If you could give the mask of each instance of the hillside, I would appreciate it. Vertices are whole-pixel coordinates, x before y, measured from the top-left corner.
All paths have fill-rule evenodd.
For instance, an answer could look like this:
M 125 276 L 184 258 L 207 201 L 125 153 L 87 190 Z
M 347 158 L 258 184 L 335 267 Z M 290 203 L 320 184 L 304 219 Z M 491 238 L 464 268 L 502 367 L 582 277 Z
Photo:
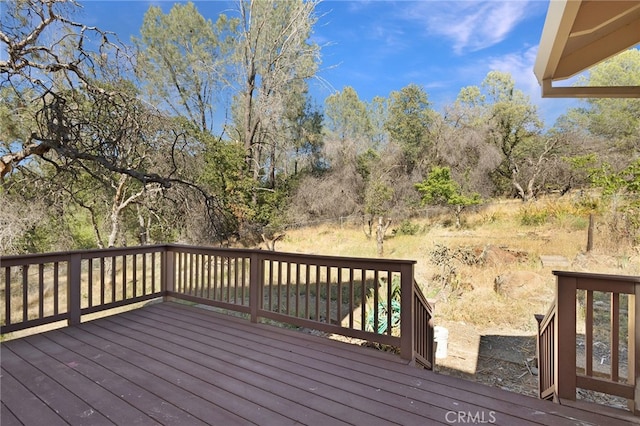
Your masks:
M 585 254 L 589 216 L 573 208 L 570 200 L 546 199 L 527 204 L 514 200 L 496 202 L 466 214 L 464 226 L 459 230 L 449 225 L 452 217 L 440 214 L 411 221 L 415 235 L 392 235 L 388 232 L 384 244 L 385 257 L 417 260 L 415 274 L 426 295 L 436 303 L 436 324 L 449 330 L 448 357 L 437 360 L 437 370 L 527 394 L 535 395 L 537 379 L 530 370 L 535 353 L 536 324 L 534 314 L 546 312 L 554 297 L 554 277 L 551 270 L 565 270 L 632 275 L 640 275 L 640 249 L 610 236 L 605 215 L 596 216 L 593 251 Z M 377 257 L 376 238 L 368 239 L 361 224 L 323 225 L 287 231 L 286 237 L 275 244 L 278 251 L 365 257 Z M 398 229 L 402 224 L 392 224 L 389 229 Z

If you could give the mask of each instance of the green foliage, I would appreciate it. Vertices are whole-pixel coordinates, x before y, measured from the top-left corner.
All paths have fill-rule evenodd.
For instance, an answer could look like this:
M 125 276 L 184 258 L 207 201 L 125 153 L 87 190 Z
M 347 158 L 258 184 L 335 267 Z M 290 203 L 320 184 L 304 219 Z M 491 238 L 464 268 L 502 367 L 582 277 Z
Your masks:
M 589 176 L 593 185 L 602 189 L 605 196 L 609 196 L 622 191 L 636 194 L 640 193 L 640 159 L 637 159 L 626 168 L 619 172 L 615 172 L 610 164 L 604 163 L 598 168 L 589 169 Z
M 58 242 L 59 234 L 57 235 L 58 232 L 62 231 L 61 224 L 47 223 L 42 223 L 28 230 L 22 236 L 16 245 L 19 252 L 30 253 L 42 253 L 54 251 Z
M 292 108 L 288 110 L 287 118 L 291 125 L 289 131 L 292 142 L 295 155 L 294 161 L 293 174 L 297 174 L 304 171 L 313 172 L 322 171 L 325 167 L 322 155 L 322 149 L 324 145 L 324 141 L 322 136 L 323 128 L 323 115 L 320 111 L 318 106 L 313 104 L 308 99 L 303 105 L 299 105 L 297 109 Z
M 431 109 L 427 94 L 422 87 L 412 83 L 398 91 L 390 93 L 388 120 L 385 124 L 385 128 L 389 133 L 391 139 L 402 147 L 407 172 L 411 172 L 415 166 L 426 154 L 429 147 L 429 130 L 433 120 L 434 113 Z
M 588 153 L 588 154 L 571 157 L 563 157 L 563 160 L 567 162 L 570 166 L 572 170 L 577 171 L 586 171 L 596 163 L 598 158 L 595 153 Z
M 379 334 L 385 334 L 388 329 L 388 317 L 389 315 L 386 291 L 380 291 L 386 289 L 387 285 L 391 285 L 391 299 L 390 303 L 391 307 L 391 320 L 392 334 L 397 335 L 400 326 L 401 304 L 400 300 L 401 296 L 401 281 L 399 275 L 394 275 L 390 284 L 380 279 L 379 287 L 370 289 L 370 294 L 368 298 L 369 306 L 365 324 L 365 331 L 375 332 Z M 376 330 L 375 323 L 375 311 L 371 304 L 374 299 L 376 291 L 379 291 L 377 308 L 378 325 Z
M 531 205 L 527 205 L 521 209 L 519 215 L 521 224 L 527 226 L 537 226 L 542 225 L 546 223 L 549 217 L 548 211 L 544 209 L 540 209 L 536 208 Z
M 368 183 L 365 192 L 365 213 L 372 216 L 384 216 L 390 209 L 389 203 L 393 197 L 394 189 L 385 183 L 377 180 Z
M 415 188 L 422 194 L 422 205 L 431 204 L 448 206 L 453 209 L 456 219 L 456 227 L 461 227 L 461 222 L 460 217 L 463 209 L 468 206 L 477 205 L 482 202 L 480 195 L 476 193 L 469 194 L 465 194 L 458 183 L 452 179 L 449 168 L 435 166 L 431 170 L 427 178 L 423 182 L 415 184 Z
M 201 130 L 212 130 L 216 91 L 221 91 L 229 76 L 225 74 L 229 70 L 230 30 L 237 25 L 237 20 L 228 20 L 225 14 L 220 14 L 215 24 L 203 17 L 192 2 L 184 4 L 176 3 L 166 15 L 159 6 L 151 6 L 146 13 L 140 31 L 141 37 L 132 39 L 138 48 L 137 71 L 144 81 L 148 96 L 154 104 L 158 104 L 175 114 L 185 117 Z
M 590 178 L 593 185 L 602 189 L 605 200 L 609 202 L 611 210 L 609 221 L 609 226 L 613 234 L 630 241 L 634 244 L 639 244 L 640 238 L 640 158 L 634 161 L 626 168 L 618 172 L 614 171 L 611 165 L 603 163 L 600 167 L 590 170 Z
M 297 178 L 293 177 L 279 182 L 275 189 L 264 188 L 258 192 L 257 204 L 253 218 L 253 222 L 260 226 L 266 226 L 275 230 L 281 229 L 286 223 L 286 209 L 287 203 L 292 191 L 297 186 Z
M 330 95 L 325 101 L 325 105 L 326 129 L 333 133 L 337 138 L 341 140 L 365 138 L 366 139 L 370 138 L 373 129 L 365 103 L 359 99 L 357 92 L 352 87 L 348 86 L 340 92 Z
M 422 194 L 422 205 L 432 204 L 435 205 L 445 205 L 459 207 L 465 207 L 480 204 L 481 200 L 479 194 L 475 193 L 468 195 L 464 194 L 459 184 L 452 179 L 449 167 L 441 167 L 435 166 L 430 171 L 427 178 L 423 182 L 415 184 L 415 188 Z
M 413 224 L 410 220 L 406 219 L 400 223 L 398 227 L 393 230 L 393 235 L 407 235 L 412 236 L 417 234 L 420 230 L 420 224 Z
M 631 149 L 635 143 L 636 149 L 640 128 L 640 99 L 632 99 L 593 98 L 586 101 L 588 106 L 580 111 L 588 118 L 588 129 L 593 134 L 617 141 L 622 145 L 628 145 Z M 580 80 L 577 84 L 593 86 L 640 86 L 640 51 L 636 49 L 629 49 L 593 67 L 588 76 Z
M 48 216 L 27 230 L 19 239 L 16 245 L 17 252 L 22 253 L 42 253 L 66 250 L 85 249 L 92 249 L 97 247 L 95 236 L 87 214 L 73 206 L 67 211 L 53 209 Z
M 96 241 L 96 237 L 89 218 L 87 214 L 83 214 L 78 212 L 67 216 L 69 216 L 67 220 L 68 224 L 74 244 L 74 249 L 90 249 L 97 248 Z
M 469 106 L 473 118 L 466 119 L 475 128 L 486 129 L 486 141 L 498 149 L 501 157 L 497 167 L 490 174 L 498 194 L 509 194 L 513 192 L 514 170 L 522 169 L 523 165 L 537 161 L 535 153 L 540 142 L 536 140 L 541 133 L 544 125 L 539 118 L 536 107 L 525 93 L 515 87 L 515 81 L 509 73 L 494 71 L 490 71 L 479 87 L 472 86 L 463 89 L 459 96 L 459 100 Z
M 378 163 L 380 159 L 380 156 L 378 152 L 371 148 L 368 148 L 366 151 L 356 157 L 356 170 L 366 181 L 370 176 L 374 165 Z

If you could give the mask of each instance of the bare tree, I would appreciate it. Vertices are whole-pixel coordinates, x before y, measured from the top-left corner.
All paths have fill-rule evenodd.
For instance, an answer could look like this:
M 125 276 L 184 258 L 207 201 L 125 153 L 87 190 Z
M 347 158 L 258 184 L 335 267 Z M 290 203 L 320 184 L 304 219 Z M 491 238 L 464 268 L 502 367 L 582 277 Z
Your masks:
M 74 21 L 68 18 L 78 4 L 72 1 L 39 0 L 5 1 L 7 8 L 0 32 L 0 40 L 8 54 L 6 60 L 0 60 L 0 88 L 12 92 L 16 101 L 23 104 L 36 106 L 34 129 L 20 142 L 21 147 L 14 149 L 16 144 L 2 141 L 3 154 L 0 159 L 0 176 L 4 177 L 29 156 L 39 156 L 64 167 L 64 162 L 93 163 L 117 173 L 123 173 L 146 182 L 156 182 L 169 187 L 171 181 L 156 174 L 132 168 L 120 155 L 122 145 L 141 138 L 143 130 L 140 117 L 149 113 L 149 109 L 137 101 L 130 85 L 122 78 L 127 60 L 125 47 L 109 39 L 114 35 Z M 96 48 L 87 47 L 97 44 Z
M 43 203 L 35 200 L 25 200 L 22 198 L 3 193 L 0 205 L 0 253 L 5 254 L 11 254 L 19 252 L 18 242 L 23 235 L 37 224 L 41 222 L 46 215 L 46 208 Z
M 61 0 L 14 0 L 3 3 L 3 17 L 0 30 L 0 48 L 8 53 L 5 59 L 0 60 L 0 90 L 18 114 L 0 114 L 0 118 L 10 131 L 0 133 L 0 175 L 4 180 L 21 171 L 45 171 L 45 165 L 56 179 L 73 178 L 83 175 L 104 183 L 103 188 L 114 190 L 110 207 L 111 221 L 106 244 L 113 244 L 124 208 L 141 201 L 140 190 L 144 194 L 181 185 L 202 198 L 209 224 L 216 232 L 227 233 L 229 220 L 222 200 L 197 184 L 198 178 L 194 173 L 193 162 L 201 152 L 191 129 L 140 100 L 139 92 L 131 81 L 134 77 L 128 49 L 112 34 L 75 21 L 71 18 L 80 4 L 73 1 Z
M 313 13 L 317 1 L 289 1 L 265 2 L 254 0 L 239 0 L 240 24 L 240 32 L 238 53 L 239 75 L 242 79 L 235 109 L 235 131 L 237 138 L 243 142 L 245 148 L 247 165 L 254 179 L 258 180 L 263 160 L 267 158 L 273 160 L 274 155 L 268 147 L 275 147 L 278 142 L 277 133 L 282 127 L 282 118 L 292 97 L 305 95 L 306 89 L 306 80 L 314 76 L 319 58 L 319 47 L 309 42 L 312 26 L 316 20 Z
M 555 138 L 550 138 L 545 141 L 544 146 L 536 158 L 531 156 L 523 158 L 521 167 L 513 161 L 512 178 L 512 184 L 517 191 L 519 196 L 524 202 L 534 198 L 536 191 L 536 184 L 539 184 L 540 175 L 549 169 L 552 165 L 551 160 L 555 149 L 558 144 L 559 139 Z M 521 183 L 526 183 L 526 190 Z

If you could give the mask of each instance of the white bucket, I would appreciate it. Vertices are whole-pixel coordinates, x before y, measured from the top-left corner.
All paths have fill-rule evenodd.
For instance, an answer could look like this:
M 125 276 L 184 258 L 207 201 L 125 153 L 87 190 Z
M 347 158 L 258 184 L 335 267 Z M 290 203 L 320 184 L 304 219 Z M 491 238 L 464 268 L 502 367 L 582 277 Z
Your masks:
M 436 358 L 447 358 L 448 335 L 449 335 L 448 329 L 440 326 L 434 326 L 434 341 L 436 345 L 436 352 L 435 354 Z

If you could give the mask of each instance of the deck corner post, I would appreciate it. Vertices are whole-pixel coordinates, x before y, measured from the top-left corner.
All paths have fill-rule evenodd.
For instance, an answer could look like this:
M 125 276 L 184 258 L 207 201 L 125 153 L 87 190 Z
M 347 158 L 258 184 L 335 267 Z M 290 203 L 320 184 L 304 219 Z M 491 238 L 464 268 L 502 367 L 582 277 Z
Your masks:
M 540 314 L 533 314 L 537 324 L 536 349 L 536 357 L 538 364 L 538 398 L 542 398 L 543 391 L 544 391 L 541 377 L 542 373 L 541 363 L 541 347 L 542 343 L 541 340 L 542 322 L 545 316 Z
M 263 280 L 264 279 L 263 274 L 262 260 L 258 252 L 252 252 L 250 256 L 250 269 L 249 288 L 250 292 L 249 297 L 250 317 L 251 323 L 257 323 L 258 317 L 258 313 L 260 306 L 260 302 L 262 297 L 261 292 Z
M 561 272 L 553 271 L 556 276 L 556 310 L 555 333 L 554 358 L 555 362 L 554 375 L 554 381 L 558 398 L 572 401 L 576 400 L 576 386 L 577 382 L 576 375 L 576 304 L 577 278 L 568 276 L 563 276 Z
M 67 322 L 69 326 L 76 325 L 81 323 L 81 268 L 82 258 L 80 253 L 72 253 L 69 258 L 67 277 L 67 312 L 68 318 Z
M 636 282 L 634 294 L 629 295 L 628 312 L 628 318 L 629 322 L 628 327 L 628 359 L 634 361 L 628 363 L 628 382 L 634 385 L 634 399 L 628 401 L 628 408 L 635 416 L 640 416 L 640 327 L 638 324 L 638 314 L 640 314 L 640 282 Z
M 412 263 L 408 263 L 401 266 L 401 303 L 400 340 L 400 354 L 401 358 L 407 360 L 411 363 L 415 363 L 414 342 L 414 313 L 415 309 L 414 302 L 414 268 Z
M 175 292 L 175 268 L 174 253 L 170 247 L 166 247 L 166 249 L 162 258 L 163 263 L 162 268 L 162 285 L 163 301 L 167 301 L 169 294 Z

